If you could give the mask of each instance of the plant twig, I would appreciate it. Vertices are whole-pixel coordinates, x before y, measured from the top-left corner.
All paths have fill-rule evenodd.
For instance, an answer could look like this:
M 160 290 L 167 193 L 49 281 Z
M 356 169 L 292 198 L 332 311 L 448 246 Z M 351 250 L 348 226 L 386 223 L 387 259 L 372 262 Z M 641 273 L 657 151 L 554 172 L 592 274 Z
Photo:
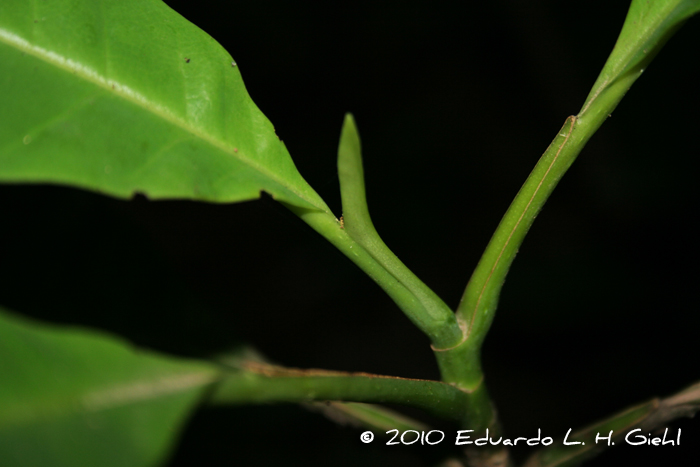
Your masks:
M 319 412 L 338 424 L 366 428 L 378 431 L 387 431 L 392 429 L 420 431 L 430 429 L 426 425 L 409 417 L 379 405 L 355 402 L 325 401 L 314 401 L 301 402 L 301 405 L 312 411 Z M 282 371 L 286 374 L 305 374 L 311 371 L 327 374 L 348 374 L 339 372 L 329 372 L 321 370 L 302 370 L 285 368 L 272 363 L 255 349 L 247 346 L 241 346 L 215 356 L 214 359 L 225 366 L 238 372 L 253 368 L 261 369 L 266 368 L 263 372 L 277 372 Z
M 478 348 L 467 346 L 460 347 L 459 359 L 450 350 L 460 346 L 465 340 L 465 327 L 439 297 L 422 282 L 396 257 L 384 243 L 374 227 L 370 217 L 366 199 L 360 139 L 352 114 L 347 114 L 343 125 L 338 154 L 338 167 L 343 207 L 344 230 L 380 264 L 396 278 L 416 299 L 423 308 L 417 310 L 417 316 L 412 317 L 413 321 L 440 323 L 443 329 L 451 329 L 455 331 L 454 340 L 450 342 L 433 342 L 433 347 L 441 372 L 442 380 L 452 384 L 465 391 L 468 402 L 461 417 L 462 424 L 478 432 L 489 428 L 495 432 L 499 431 L 493 407 L 485 388 L 479 362 L 480 353 Z
M 334 422 L 341 425 L 350 425 L 359 428 L 368 428 L 374 431 L 383 432 L 396 429 L 401 432 L 409 430 L 422 431 L 429 431 L 430 427 L 416 420 L 384 407 L 373 404 L 350 402 L 328 401 L 324 402 L 314 402 L 302 404 L 309 409 L 321 413 Z
M 365 373 L 352 373 L 313 369 L 304 370 L 291 368 L 286 368 L 255 361 L 241 361 L 236 363 L 237 369 L 224 374 L 213 390 L 209 402 L 215 405 L 247 404 L 281 402 L 344 401 L 376 403 L 393 403 L 420 408 L 441 418 L 451 420 L 459 420 L 464 412 L 468 401 L 465 393 L 448 384 L 438 381 L 411 379 Z
M 672 0 L 653 2 L 633 0 L 618 40 L 602 71 L 578 115 L 568 117 L 563 126 L 547 149 L 518 193 L 497 228 L 468 283 L 457 311 L 458 319 L 467 323 L 467 341 L 461 345 L 479 348 L 491 325 L 505 278 L 517 252 L 533 222 L 556 186 L 590 138 L 611 114 L 631 86 L 642 73 L 667 41 L 690 16 L 700 11 L 700 2 L 695 0 Z M 475 384 L 474 378 L 465 373 L 465 384 Z
M 670 37 L 686 19 L 700 10 L 700 1 L 671 0 L 666 2 L 649 2 L 634 0 L 616 45 L 579 114 L 568 118 L 523 185 L 495 231 L 466 288 L 457 311 L 458 321 L 466 324 L 465 340 L 453 348 L 445 350 L 439 361 L 452 382 L 471 394 L 485 390 L 480 366 L 479 351 L 492 322 L 506 276 L 518 250 L 535 219 L 556 186 L 590 138 L 612 112 L 630 87 Z M 498 425 L 493 408 L 482 406 L 481 417 L 477 417 L 482 426 L 492 426 L 497 433 Z
M 384 243 L 375 229 L 370 217 L 366 199 L 360 140 L 352 115 L 346 114 L 342 129 L 338 152 L 338 166 L 343 212 L 340 220 L 334 218 L 330 212 L 321 212 L 285 204 L 288 208 L 328 240 L 354 262 L 383 288 L 410 320 L 429 337 L 435 348 L 451 348 L 463 339 L 463 333 L 452 310 L 428 287 L 409 270 Z
M 343 212 L 344 228 L 350 237 L 405 287 L 415 298 L 422 308 L 411 309 L 410 319 L 420 326 L 425 322 L 440 323 L 440 327 L 454 330 L 453 342 L 432 342 L 435 347 L 451 347 L 462 340 L 462 330 L 458 327 L 454 313 L 437 295 L 410 271 L 388 247 L 380 237 L 374 226 L 369 213 L 366 197 L 360 139 L 353 116 L 348 113 L 345 117 L 338 150 L 338 168 Z
M 640 405 L 629 408 L 606 419 L 576 432 L 569 437 L 569 442 L 578 442 L 585 443 L 572 446 L 565 446 L 560 443 L 539 450 L 528 459 L 523 467 L 573 467 L 598 454 L 609 446 L 607 439 L 601 442 L 600 437 L 606 437 L 613 433 L 609 445 L 620 444 L 632 430 L 638 430 L 642 434 L 653 433 L 665 427 L 668 422 L 683 417 L 693 417 L 696 412 L 700 411 L 700 381 L 675 395 L 662 400 L 654 399 Z M 595 437 L 599 437 L 598 443 Z
M 318 233 L 324 237 L 359 267 L 384 290 L 415 325 L 428 336 L 432 344 L 438 348 L 449 347 L 460 341 L 462 337 L 462 332 L 453 313 L 441 313 L 441 317 L 431 316 L 414 292 L 405 285 L 381 263 L 376 259 L 361 245 L 349 235 L 346 228 L 341 228 L 340 221 L 329 212 L 323 212 L 315 210 L 302 208 L 290 204 L 282 203 Z
M 468 284 L 457 312 L 467 324 L 467 341 L 473 341 L 471 345 L 480 347 L 492 321 L 505 278 L 519 248 L 534 220 L 564 174 L 573 162 L 585 143 L 579 133 L 575 133 L 577 126 L 577 117 L 570 116 L 540 159 L 507 211 L 487 247 Z M 594 130 L 587 129 L 589 133 L 584 140 L 588 139 Z

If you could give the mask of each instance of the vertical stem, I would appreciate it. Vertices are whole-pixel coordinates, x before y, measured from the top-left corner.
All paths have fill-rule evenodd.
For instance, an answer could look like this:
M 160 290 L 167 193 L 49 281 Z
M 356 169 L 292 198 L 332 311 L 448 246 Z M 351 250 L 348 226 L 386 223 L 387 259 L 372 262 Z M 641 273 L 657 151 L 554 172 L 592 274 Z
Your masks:
M 468 284 L 457 312 L 459 316 L 467 325 L 467 340 L 474 340 L 480 346 L 491 324 L 505 278 L 521 244 L 539 212 L 564 174 L 573 162 L 587 140 L 592 134 L 590 126 L 581 128 L 576 117 L 572 116 L 567 118 L 562 128 L 539 161 L 508 209 L 487 247 Z

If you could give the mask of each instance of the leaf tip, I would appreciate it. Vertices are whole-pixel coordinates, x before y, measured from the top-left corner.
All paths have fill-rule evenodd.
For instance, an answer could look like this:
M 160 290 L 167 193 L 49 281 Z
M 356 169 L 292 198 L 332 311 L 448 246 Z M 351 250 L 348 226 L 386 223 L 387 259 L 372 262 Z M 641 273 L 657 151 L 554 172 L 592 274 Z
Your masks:
M 345 114 L 345 116 L 341 131 L 338 154 L 340 161 L 344 156 L 355 157 L 361 153 L 361 147 L 359 135 L 353 114 L 349 112 Z

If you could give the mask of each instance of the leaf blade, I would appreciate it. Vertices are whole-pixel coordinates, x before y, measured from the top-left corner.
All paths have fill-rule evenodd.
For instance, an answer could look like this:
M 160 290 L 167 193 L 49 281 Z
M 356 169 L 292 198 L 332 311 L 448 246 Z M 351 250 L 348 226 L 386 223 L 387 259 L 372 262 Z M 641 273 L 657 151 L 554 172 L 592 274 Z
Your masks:
M 158 464 L 168 452 L 182 425 L 205 391 L 220 376 L 215 365 L 167 357 L 144 351 L 137 351 L 122 340 L 93 331 L 46 325 L 15 316 L 0 308 L 0 372 L 4 377 L 0 388 L 0 458 L 10 467 L 42 465 L 50 466 L 89 465 L 122 466 L 146 466 Z
M 0 5 L 0 68 L 4 92 L 0 97 L 4 130 L 0 130 L 0 180 L 14 182 L 48 182 L 70 184 L 124 198 L 140 192 L 154 198 L 184 198 L 220 202 L 231 202 L 259 198 L 259 191 L 267 191 L 275 198 L 306 208 L 328 210 L 324 202 L 302 178 L 272 126 L 247 95 L 238 67 L 233 67 L 230 55 L 214 40 L 159 1 L 54 2 L 50 5 L 37 4 L 34 12 L 29 3 L 15 0 Z

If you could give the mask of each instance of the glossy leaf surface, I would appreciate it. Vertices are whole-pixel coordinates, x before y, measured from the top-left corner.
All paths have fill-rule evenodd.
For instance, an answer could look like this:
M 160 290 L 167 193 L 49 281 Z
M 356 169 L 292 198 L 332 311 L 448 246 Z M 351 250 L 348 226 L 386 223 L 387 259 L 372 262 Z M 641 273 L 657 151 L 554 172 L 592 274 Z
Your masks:
M 71 185 L 121 197 L 142 193 L 151 198 L 182 198 L 221 202 L 233 202 L 257 198 L 262 190 L 287 203 L 305 208 L 327 210 L 324 203 L 299 174 L 283 144 L 275 134 L 272 125 L 249 98 L 236 63 L 216 41 L 158 0 L 59 0 L 48 2 L 27 2 L 23 0 L 5 0 L 0 7 L 0 180 L 12 182 L 48 182 Z

